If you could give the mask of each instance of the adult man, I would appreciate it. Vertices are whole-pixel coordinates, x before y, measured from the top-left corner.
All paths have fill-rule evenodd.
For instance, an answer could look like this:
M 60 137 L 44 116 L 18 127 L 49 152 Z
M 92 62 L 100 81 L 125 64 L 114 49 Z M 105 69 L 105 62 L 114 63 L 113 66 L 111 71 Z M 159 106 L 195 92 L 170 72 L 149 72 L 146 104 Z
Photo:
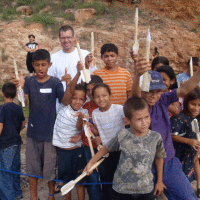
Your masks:
M 49 69 L 48 72 L 49 75 L 54 76 L 58 78 L 62 81 L 64 81 L 65 69 L 67 66 L 67 73 L 70 74 L 72 79 L 73 79 L 77 72 L 77 62 L 80 60 L 77 48 L 74 47 L 74 40 L 75 40 L 74 36 L 74 32 L 73 27 L 65 25 L 67 26 L 62 26 L 59 31 L 59 37 L 61 45 L 62 45 L 63 49 L 51 55 L 51 59 L 52 65 Z M 96 64 L 92 69 L 90 66 L 92 59 L 92 55 L 89 51 L 81 49 L 82 56 L 85 61 L 85 67 L 89 69 L 90 75 L 96 68 L 97 70 Z M 64 89 L 66 89 L 66 84 L 63 82 Z M 78 83 L 80 83 L 81 82 L 81 78 L 80 77 Z

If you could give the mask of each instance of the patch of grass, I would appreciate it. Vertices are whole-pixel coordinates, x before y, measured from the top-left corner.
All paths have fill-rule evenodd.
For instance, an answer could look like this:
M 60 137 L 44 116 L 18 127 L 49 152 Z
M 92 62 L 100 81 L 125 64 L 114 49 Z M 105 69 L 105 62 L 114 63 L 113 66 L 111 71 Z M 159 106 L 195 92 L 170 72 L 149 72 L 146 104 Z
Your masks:
M 46 27 L 50 26 L 56 23 L 57 23 L 56 20 L 53 15 L 48 14 L 44 12 L 45 13 L 43 13 L 40 15 L 35 14 L 28 18 L 26 16 L 25 20 L 29 23 L 36 22 L 38 22 L 42 24 Z
M 75 21 L 74 14 L 72 13 L 64 13 L 66 14 L 62 15 L 63 18 L 67 20 L 74 21 Z
M 2 49 L 2 53 L 1 58 L 3 62 L 7 60 L 8 59 L 8 55 L 5 53 L 5 49 L 3 47 Z
M 29 115 L 29 105 L 27 106 L 24 108 L 23 107 L 23 112 L 26 119 L 28 119 Z
M 192 28 L 194 29 L 191 29 L 191 32 L 197 33 L 197 29 L 196 28 Z
M 61 7 L 65 9 L 74 8 L 75 4 L 75 0 L 66 0 L 68 1 L 64 1 L 61 5 Z
M 44 8 L 44 7 L 48 5 L 48 3 L 44 1 L 39 1 L 34 7 L 33 12 L 36 13 L 37 13 Z
M 13 17 L 17 14 L 16 11 L 16 7 L 12 7 L 14 8 L 10 8 L 3 10 L 2 14 L 1 19 L 6 20 L 11 20 L 15 18 Z
M 20 5 L 32 5 L 37 3 L 40 2 L 40 1 L 37 0 L 17 0 L 17 5 L 21 6 Z M 42 1 L 41 1 L 42 2 Z

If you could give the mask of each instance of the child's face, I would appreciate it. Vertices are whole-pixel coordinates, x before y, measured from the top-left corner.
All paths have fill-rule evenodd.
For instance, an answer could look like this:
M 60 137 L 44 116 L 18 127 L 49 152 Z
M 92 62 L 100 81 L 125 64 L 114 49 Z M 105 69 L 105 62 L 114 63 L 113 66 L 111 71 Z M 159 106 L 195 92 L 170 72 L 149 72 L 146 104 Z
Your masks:
M 112 52 L 106 52 L 102 55 L 102 59 L 105 64 L 107 68 L 112 68 L 116 66 L 117 58 L 118 60 L 118 55 L 114 52 L 110 51 Z
M 71 99 L 71 103 L 70 104 L 72 108 L 76 111 L 80 109 L 84 104 L 86 99 L 86 95 L 84 91 L 82 90 L 75 90 L 75 91 Z
M 52 64 L 53 63 L 49 63 L 47 59 L 43 60 L 34 60 L 32 63 L 33 66 L 36 73 L 37 80 L 42 82 L 45 81 L 46 81 L 46 77 L 48 76 L 47 74 L 49 66 L 50 68 Z
M 90 84 L 89 83 L 86 87 L 88 98 L 89 96 L 90 100 L 93 100 L 92 93 L 92 91 L 95 86 L 96 85 Z
M 36 40 L 35 39 L 32 35 L 30 38 L 29 36 L 29 42 L 32 43 Z
M 194 99 L 196 100 L 192 100 L 188 102 L 188 106 L 189 116 L 193 117 L 193 118 L 197 117 L 200 113 L 200 99 Z
M 162 91 L 160 90 L 152 90 L 148 92 L 142 92 L 142 96 L 147 102 L 150 107 L 153 107 L 157 102 L 160 98 L 162 93 Z
M 159 72 L 162 76 L 164 84 L 166 85 L 167 89 L 168 92 L 170 86 L 174 84 L 175 80 L 173 80 L 175 79 L 171 80 L 168 75 L 164 72 Z
M 126 120 L 130 123 L 131 127 L 132 133 L 138 136 L 143 136 L 147 134 L 151 121 L 151 120 L 148 107 L 144 108 L 143 110 L 133 111 L 132 116 L 132 118 L 130 120 L 126 118 Z
M 109 93 L 106 88 L 102 87 L 98 87 L 100 88 L 95 89 L 94 94 L 94 100 L 97 105 L 101 108 L 105 110 L 108 110 L 110 107 L 110 99 L 111 97 Z

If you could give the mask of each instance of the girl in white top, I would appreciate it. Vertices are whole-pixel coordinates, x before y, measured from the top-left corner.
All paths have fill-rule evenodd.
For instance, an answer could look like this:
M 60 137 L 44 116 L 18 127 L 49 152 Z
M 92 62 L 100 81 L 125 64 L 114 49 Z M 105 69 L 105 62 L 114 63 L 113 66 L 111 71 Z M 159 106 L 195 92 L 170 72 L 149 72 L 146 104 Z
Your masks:
M 124 128 L 125 128 L 125 122 L 124 120 L 125 118 L 122 105 L 111 104 L 110 100 L 111 98 L 111 93 L 110 89 L 108 85 L 102 83 L 95 86 L 93 90 L 92 95 L 96 104 L 100 107 L 96 109 L 95 109 L 92 114 L 92 119 L 98 130 L 98 134 L 96 131 L 96 133 L 94 132 L 95 135 L 99 134 L 102 144 L 104 145 L 108 142 L 115 136 L 118 131 Z
M 100 137 L 96 137 L 94 140 L 97 144 L 97 145 L 101 143 L 104 145 L 110 141 L 116 134 L 119 131 L 124 128 L 125 128 L 125 118 L 122 105 L 111 104 L 110 100 L 111 98 L 111 93 L 110 89 L 108 85 L 102 83 L 95 86 L 93 89 L 92 95 L 96 104 L 100 107 L 96 109 L 95 109 L 92 114 L 92 118 L 94 125 L 96 125 L 98 131 L 92 133 L 98 135 L 98 133 Z M 104 169 L 104 181 L 107 182 L 111 182 L 113 181 L 114 173 L 116 170 L 119 161 L 120 153 L 121 152 L 111 152 L 110 151 L 108 159 L 107 157 L 103 163 L 102 162 Z M 106 197 L 108 199 L 116 199 L 116 192 L 112 189 L 112 185 L 107 184 L 109 185 L 105 185 L 102 189 L 105 196 L 103 199 Z M 95 139 L 100 138 L 97 140 Z

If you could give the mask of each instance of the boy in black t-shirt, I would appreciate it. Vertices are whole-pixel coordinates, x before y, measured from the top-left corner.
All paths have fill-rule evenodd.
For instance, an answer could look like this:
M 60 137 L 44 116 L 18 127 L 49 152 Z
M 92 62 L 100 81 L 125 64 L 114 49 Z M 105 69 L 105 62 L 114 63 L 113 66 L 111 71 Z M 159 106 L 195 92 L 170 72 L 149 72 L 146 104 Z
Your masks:
M 20 134 L 21 129 L 25 128 L 25 120 L 21 106 L 15 104 L 13 101 L 16 95 L 16 85 L 10 82 L 8 82 L 3 85 L 2 91 L 2 95 L 4 100 L 4 104 L 0 106 L 0 169 L 10 170 L 20 172 L 20 164 L 21 166 L 20 157 L 20 149 L 22 141 Z M 0 171 L 0 199 L 22 199 L 22 192 L 20 184 L 20 175 Z

